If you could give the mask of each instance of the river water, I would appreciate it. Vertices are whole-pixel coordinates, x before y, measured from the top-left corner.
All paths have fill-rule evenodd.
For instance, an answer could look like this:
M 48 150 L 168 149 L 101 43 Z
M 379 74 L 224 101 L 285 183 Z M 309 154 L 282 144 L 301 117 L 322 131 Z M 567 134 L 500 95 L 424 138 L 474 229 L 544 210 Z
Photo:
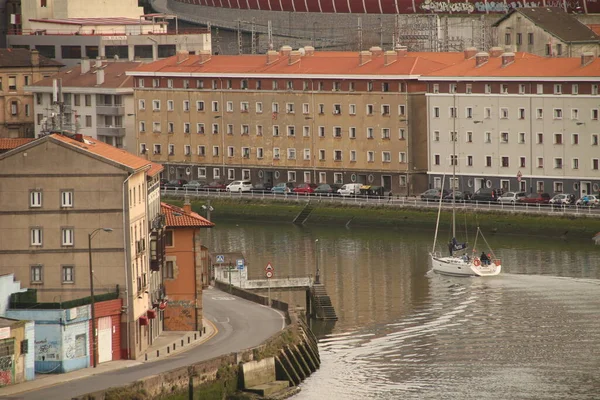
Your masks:
M 591 239 L 547 238 L 490 235 L 486 237 L 503 263 L 503 275 L 491 278 L 450 278 L 431 273 L 428 259 L 433 233 L 428 230 L 385 230 L 372 228 L 298 227 L 291 224 L 274 224 L 230 223 L 217 221 L 217 227 L 207 233 L 208 244 L 215 251 L 242 251 L 246 257 L 250 279 L 263 277 L 265 264 L 272 262 L 276 277 L 314 275 L 318 257 L 321 276 L 340 319 L 334 324 L 314 326 L 320 338 L 321 368 L 301 385 L 302 390 L 294 400 L 382 399 L 600 399 L 600 246 L 594 246 Z M 303 305 L 303 294 L 283 294 L 279 297 L 293 305 Z M 441 232 L 442 241 L 447 240 L 448 232 Z

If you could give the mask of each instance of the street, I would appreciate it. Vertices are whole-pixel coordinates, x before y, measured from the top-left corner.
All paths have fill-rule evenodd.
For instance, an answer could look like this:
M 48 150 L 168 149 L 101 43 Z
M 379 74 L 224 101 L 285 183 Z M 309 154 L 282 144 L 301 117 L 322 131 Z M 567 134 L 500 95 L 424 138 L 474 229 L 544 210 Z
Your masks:
M 184 352 L 159 360 L 100 374 L 29 392 L 12 395 L 10 399 L 37 400 L 60 399 L 68 399 L 110 387 L 122 386 L 147 376 L 156 374 L 213 358 L 217 356 L 257 346 L 277 332 L 284 328 L 285 322 L 282 314 L 275 310 L 231 295 L 216 289 L 210 288 L 203 291 L 204 316 L 216 325 L 218 330 L 217 334 L 207 342 Z

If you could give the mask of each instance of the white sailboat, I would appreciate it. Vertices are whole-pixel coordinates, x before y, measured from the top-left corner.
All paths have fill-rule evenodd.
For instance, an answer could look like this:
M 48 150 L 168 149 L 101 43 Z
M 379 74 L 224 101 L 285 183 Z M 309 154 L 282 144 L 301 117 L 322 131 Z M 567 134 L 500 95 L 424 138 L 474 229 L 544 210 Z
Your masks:
M 439 228 L 439 224 L 442 207 L 442 201 L 443 195 L 440 196 L 440 200 L 436 225 L 433 248 L 430 254 L 433 271 L 444 275 L 461 276 L 494 276 L 499 274 L 502 268 L 501 259 L 497 259 L 478 226 L 476 236 L 471 255 L 467 254 L 468 250 L 468 243 L 461 243 L 456 240 L 456 204 L 455 193 L 456 171 L 456 142 L 457 138 L 453 136 L 453 153 L 451 158 L 451 162 L 453 167 L 452 173 L 453 179 L 451 185 L 452 195 L 452 238 L 448 244 L 448 248 L 449 256 L 444 256 L 435 250 Z M 476 250 L 477 240 L 481 237 L 489 249 L 490 253 L 482 252 L 481 256 L 477 255 Z M 442 194 L 444 186 L 445 175 L 442 181 Z M 452 132 L 456 132 L 455 128 Z

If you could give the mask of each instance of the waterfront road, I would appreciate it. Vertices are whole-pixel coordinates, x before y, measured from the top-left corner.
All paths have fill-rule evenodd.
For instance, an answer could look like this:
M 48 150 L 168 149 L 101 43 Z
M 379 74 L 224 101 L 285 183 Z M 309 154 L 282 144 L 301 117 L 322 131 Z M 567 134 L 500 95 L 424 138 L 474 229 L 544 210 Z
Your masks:
M 144 377 L 157 374 L 225 354 L 257 346 L 276 333 L 283 329 L 285 324 L 283 315 L 273 309 L 253 303 L 214 288 L 208 288 L 203 293 L 203 301 L 204 317 L 210 320 L 218 329 L 218 333 L 207 342 L 191 349 L 166 358 L 144 363 L 127 368 L 108 372 L 64 383 L 34 391 L 13 395 L 10 399 L 37 400 L 60 399 L 67 399 L 111 387 L 123 386 Z

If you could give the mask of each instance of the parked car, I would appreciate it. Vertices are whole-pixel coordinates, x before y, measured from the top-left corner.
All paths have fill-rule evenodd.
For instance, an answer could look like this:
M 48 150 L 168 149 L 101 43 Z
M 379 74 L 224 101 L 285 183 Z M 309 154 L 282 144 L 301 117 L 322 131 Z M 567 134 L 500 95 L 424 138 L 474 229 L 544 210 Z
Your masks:
M 481 188 L 474 193 L 471 199 L 471 201 L 485 202 L 496 202 L 498 198 L 499 194 L 497 190 L 493 189 L 483 188 Z
M 456 190 L 454 195 L 456 203 L 457 202 L 462 202 L 470 200 L 472 193 L 467 191 L 463 192 Z M 453 198 L 453 194 L 454 193 L 450 192 L 444 196 L 443 200 L 446 201 L 451 202 Z
M 338 193 L 342 196 L 355 196 L 359 194 L 360 194 L 360 187 L 363 185 L 360 183 L 351 183 L 347 184 L 344 184 L 339 190 L 338 188 Z
M 314 193 L 316 188 L 317 188 L 317 185 L 312 183 L 302 183 L 293 189 L 293 192 L 296 193 L 308 195 Z
M 596 207 L 600 206 L 600 200 L 599 196 L 593 195 L 584 195 L 579 199 L 577 200 L 576 205 L 581 206 L 587 206 Z
M 430 189 L 420 194 L 420 199 L 423 200 L 438 200 L 441 198 L 439 197 L 444 197 L 448 195 L 450 193 L 446 190 L 434 189 Z
M 504 204 L 508 204 L 515 205 L 519 200 L 520 199 L 525 197 L 528 195 L 524 192 L 506 192 L 497 199 L 498 202 Z
M 272 184 L 268 183 L 256 183 L 258 184 L 254 184 L 251 190 L 253 192 L 257 192 L 262 193 L 267 192 L 271 192 L 272 186 Z
M 247 180 L 239 180 L 231 182 L 226 188 L 226 191 L 231 192 L 236 192 L 240 193 L 243 192 L 249 192 L 251 191 L 253 187 L 251 182 Z
M 197 190 L 202 189 L 205 185 L 207 183 L 195 180 L 193 180 L 183 185 L 183 188 L 187 190 Z
M 184 185 L 188 183 L 187 180 L 181 179 L 174 179 L 176 180 L 171 180 L 164 184 L 162 188 L 169 190 L 176 190 L 183 187 Z
M 204 185 L 203 189 L 209 191 L 222 191 L 226 190 L 227 185 L 224 183 L 220 181 L 214 181 Z
M 340 184 L 321 184 L 316 188 L 314 192 L 315 194 L 331 196 L 338 195 L 338 190 L 340 189 L 342 185 Z
M 563 193 L 561 194 L 557 194 L 549 200 L 549 203 L 555 205 L 573 205 L 575 202 L 575 196 L 572 194 L 567 193 Z
M 167 184 L 169 181 L 166 179 L 162 178 L 161 180 L 160 178 L 160 188 L 163 189 L 165 184 Z
M 519 199 L 518 203 L 527 204 L 548 204 L 550 200 L 550 195 L 547 193 L 531 193 L 526 196 L 526 197 Z
M 281 182 L 283 183 L 279 183 L 273 187 L 272 186 L 271 192 L 275 194 L 285 194 L 290 193 L 292 192 L 294 188 L 294 184 L 290 182 Z
M 379 196 L 380 197 L 384 196 L 384 191 L 385 191 L 384 187 L 380 186 L 362 185 L 360 188 L 360 193 L 362 196 L 369 197 L 375 197 Z

